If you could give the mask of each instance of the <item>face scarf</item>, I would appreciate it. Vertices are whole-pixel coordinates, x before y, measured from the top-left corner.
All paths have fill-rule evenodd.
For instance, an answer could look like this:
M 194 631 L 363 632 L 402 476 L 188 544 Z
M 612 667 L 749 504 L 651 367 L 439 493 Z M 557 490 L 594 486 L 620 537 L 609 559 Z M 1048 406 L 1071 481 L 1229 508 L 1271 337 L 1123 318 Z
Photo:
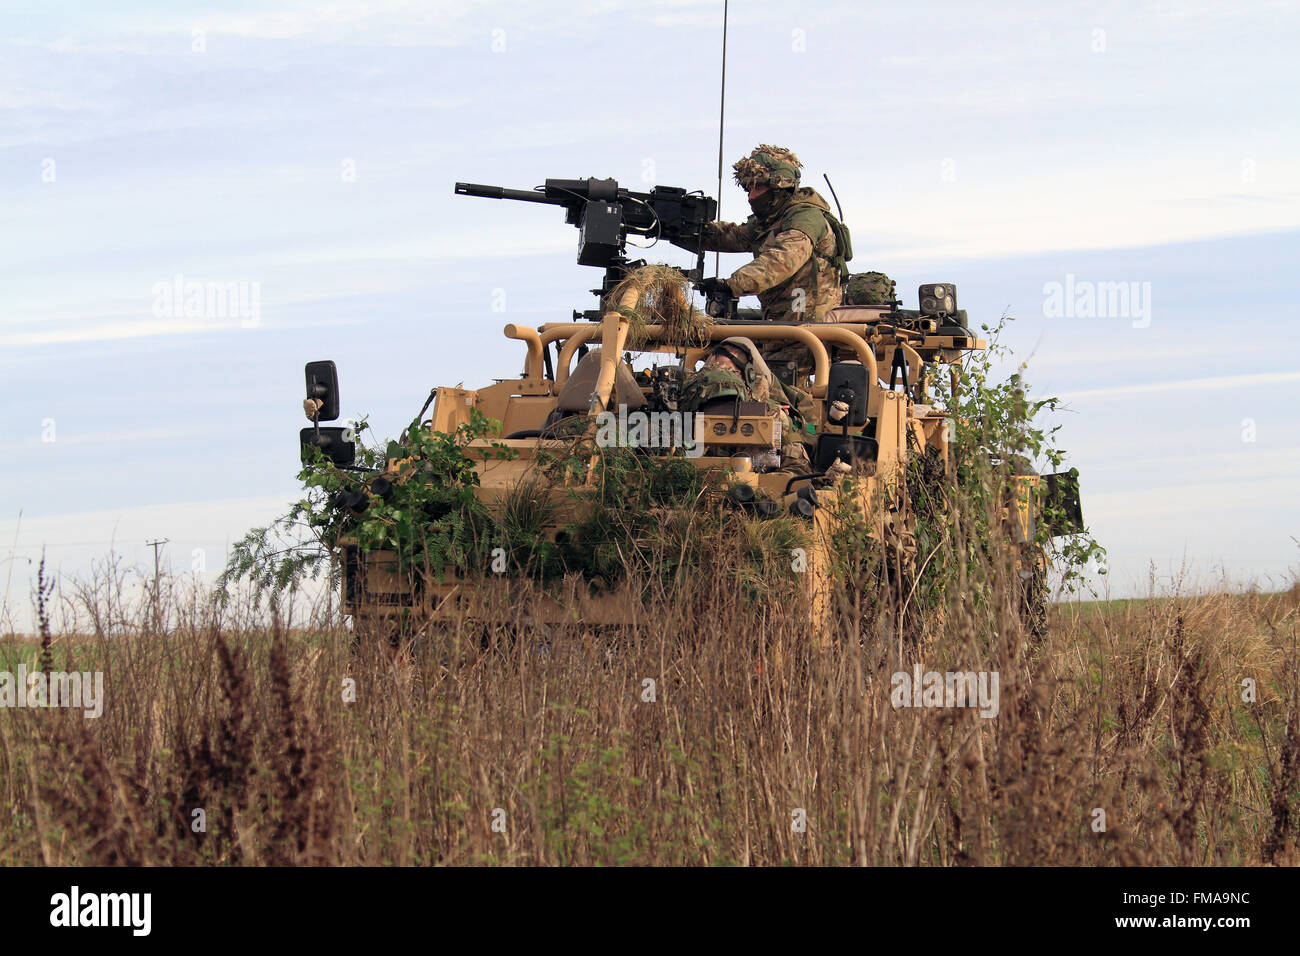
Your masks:
M 769 215 L 773 210 L 777 203 L 778 195 L 777 191 L 773 189 L 769 189 L 768 191 L 757 197 L 749 201 L 752 211 L 757 218 L 763 219 Z

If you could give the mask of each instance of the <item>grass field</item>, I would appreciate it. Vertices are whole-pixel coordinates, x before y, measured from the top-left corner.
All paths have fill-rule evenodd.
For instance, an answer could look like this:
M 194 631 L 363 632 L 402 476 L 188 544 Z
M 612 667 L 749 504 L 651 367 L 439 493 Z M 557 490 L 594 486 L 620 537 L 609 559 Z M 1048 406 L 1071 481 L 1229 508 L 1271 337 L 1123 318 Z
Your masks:
M 951 603 L 940 632 L 909 642 L 866 613 L 846 614 L 841 633 L 819 642 L 782 610 L 738 603 L 726 580 L 698 582 L 694 602 L 650 605 L 643 620 L 614 634 L 573 627 L 544 634 L 523 620 L 485 636 L 468 625 L 399 652 L 377 643 L 353 652 L 342 626 L 286 629 L 239 612 L 173 599 L 157 630 L 100 594 L 99 625 L 50 640 L 53 670 L 103 671 L 107 701 L 98 720 L 71 709 L 3 709 L 0 714 L 0 860 L 6 864 L 692 864 L 705 865 L 1296 864 L 1300 821 L 1300 710 L 1297 706 L 1297 595 L 1219 595 L 1053 606 L 1047 636 L 1031 640 L 1010 612 Z M 962 707 L 895 707 L 890 684 L 918 663 L 924 670 L 998 672 L 997 716 Z M 35 664 L 40 645 L 12 638 L 0 643 L 0 670 Z

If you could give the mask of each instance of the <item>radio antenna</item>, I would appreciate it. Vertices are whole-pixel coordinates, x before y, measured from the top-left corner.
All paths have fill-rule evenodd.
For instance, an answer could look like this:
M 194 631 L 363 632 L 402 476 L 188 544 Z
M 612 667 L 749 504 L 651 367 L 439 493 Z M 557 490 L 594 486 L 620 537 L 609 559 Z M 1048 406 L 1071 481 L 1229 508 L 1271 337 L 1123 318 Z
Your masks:
M 729 0 L 724 0 L 724 10 L 720 104 L 719 130 L 718 167 L 718 185 L 717 198 L 718 218 L 721 220 L 723 167 L 723 137 L 725 113 L 726 48 Z M 719 275 L 719 268 L 720 252 L 715 251 L 715 277 Z
M 844 218 L 841 206 L 832 184 L 827 174 L 824 173 L 823 175 L 829 189 L 836 204 L 837 209 L 841 222 L 843 222 Z

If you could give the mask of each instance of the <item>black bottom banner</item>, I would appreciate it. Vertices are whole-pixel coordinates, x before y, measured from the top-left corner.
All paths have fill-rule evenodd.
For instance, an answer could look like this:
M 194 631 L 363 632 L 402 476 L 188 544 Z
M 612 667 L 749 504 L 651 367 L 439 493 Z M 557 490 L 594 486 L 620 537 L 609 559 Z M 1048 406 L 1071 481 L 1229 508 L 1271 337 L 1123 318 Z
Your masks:
M 608 940 L 664 939 L 663 932 L 695 926 L 690 935 L 736 943 L 747 934 L 768 945 L 789 932 L 793 941 L 842 935 L 847 920 L 864 941 L 894 934 L 939 946 L 986 937 L 1025 941 L 1030 933 L 1082 942 L 1132 937 L 1181 945 L 1194 936 L 1223 946 L 1261 929 L 1276 933 L 1292 924 L 1285 907 L 1299 889 L 1295 869 L 845 869 L 717 870 L 327 869 L 214 869 L 49 869 L 0 871 L 0 886 L 14 919 L 6 938 L 76 935 L 107 940 L 224 943 L 281 939 L 295 943 L 341 944 L 353 939 L 373 944 L 391 930 L 458 934 L 462 928 L 497 945 L 517 933 L 521 942 L 538 942 L 538 932 L 548 926 L 591 943 L 602 928 L 616 932 Z

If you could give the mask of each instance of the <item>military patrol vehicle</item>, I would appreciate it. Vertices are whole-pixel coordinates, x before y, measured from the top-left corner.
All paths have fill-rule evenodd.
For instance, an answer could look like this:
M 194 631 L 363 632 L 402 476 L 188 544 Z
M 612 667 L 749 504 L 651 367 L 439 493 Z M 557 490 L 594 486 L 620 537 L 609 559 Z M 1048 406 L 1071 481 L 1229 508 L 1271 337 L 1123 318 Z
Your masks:
M 713 198 L 669 186 L 636 193 L 609 179 L 551 180 L 531 191 L 457 182 L 456 194 L 559 206 L 579 232 L 578 263 L 604 269 L 599 308 L 540 325 L 506 324 L 504 338 L 522 351 L 523 372 L 482 387 L 435 386 L 421 420 L 435 432 L 451 434 L 478 413 L 501 424 L 499 437 L 470 441 L 463 449 L 476 474 L 475 494 L 485 503 L 499 502 L 526 481 L 537 482 L 542 457 L 570 446 L 574 434 L 626 436 L 636 422 L 670 432 L 670 441 L 640 443 L 643 454 L 674 456 L 719 476 L 728 503 L 760 519 L 795 517 L 806 523 L 810 543 L 800 605 L 812 628 L 829 634 L 838 590 L 848 586 L 833 575 L 832 547 L 846 504 L 867 515 L 872 534 L 909 568 L 916 567 L 915 520 L 904 475 L 908 462 L 924 454 L 945 474 L 954 468 L 949 412 L 931 404 L 929 387 L 945 370 L 956 395 L 963 356 L 988 346 L 969 326 L 951 282 L 921 285 L 918 309 L 903 309 L 887 277 L 875 272 L 848 278 L 843 301 L 817 322 L 770 322 L 730 302 L 685 305 L 687 320 L 642 308 L 650 284 L 637 278 L 654 274 L 662 298 L 664 276 L 698 290 L 703 282 L 704 252 L 689 271 L 627 260 L 628 236 L 664 236 L 696 249 L 718 209 Z M 414 615 L 423 620 L 490 617 L 516 582 L 489 569 L 404 569 L 393 551 L 369 548 L 345 534 L 332 543 L 342 570 L 342 606 L 360 628 Z M 615 624 L 628 620 L 636 593 L 593 588 L 569 574 L 528 609 L 537 622 Z M 355 450 L 342 428 L 321 426 L 340 415 L 338 377 L 333 361 L 307 364 L 307 411 L 312 424 L 299 435 L 305 455 L 315 448 L 341 468 L 353 465 Z M 678 400 L 697 367 L 724 341 L 743 370 L 748 394 L 727 394 L 683 412 Z M 1037 475 L 1022 475 L 1005 515 L 1006 532 L 1025 547 L 1024 568 L 1034 571 L 1042 556 L 1033 545 Z M 417 480 L 397 451 L 340 508 L 358 510 L 402 480 Z M 762 356 L 773 345 L 803 350 L 810 374 L 800 378 L 794 364 L 778 376 Z M 590 472 L 566 477 L 541 493 L 580 500 Z M 549 531 L 558 538 L 565 530 L 559 519 Z M 636 373 L 635 364 L 663 361 Z M 807 454 L 790 453 L 795 439 Z M 1080 520 L 1074 497 L 1071 522 Z

